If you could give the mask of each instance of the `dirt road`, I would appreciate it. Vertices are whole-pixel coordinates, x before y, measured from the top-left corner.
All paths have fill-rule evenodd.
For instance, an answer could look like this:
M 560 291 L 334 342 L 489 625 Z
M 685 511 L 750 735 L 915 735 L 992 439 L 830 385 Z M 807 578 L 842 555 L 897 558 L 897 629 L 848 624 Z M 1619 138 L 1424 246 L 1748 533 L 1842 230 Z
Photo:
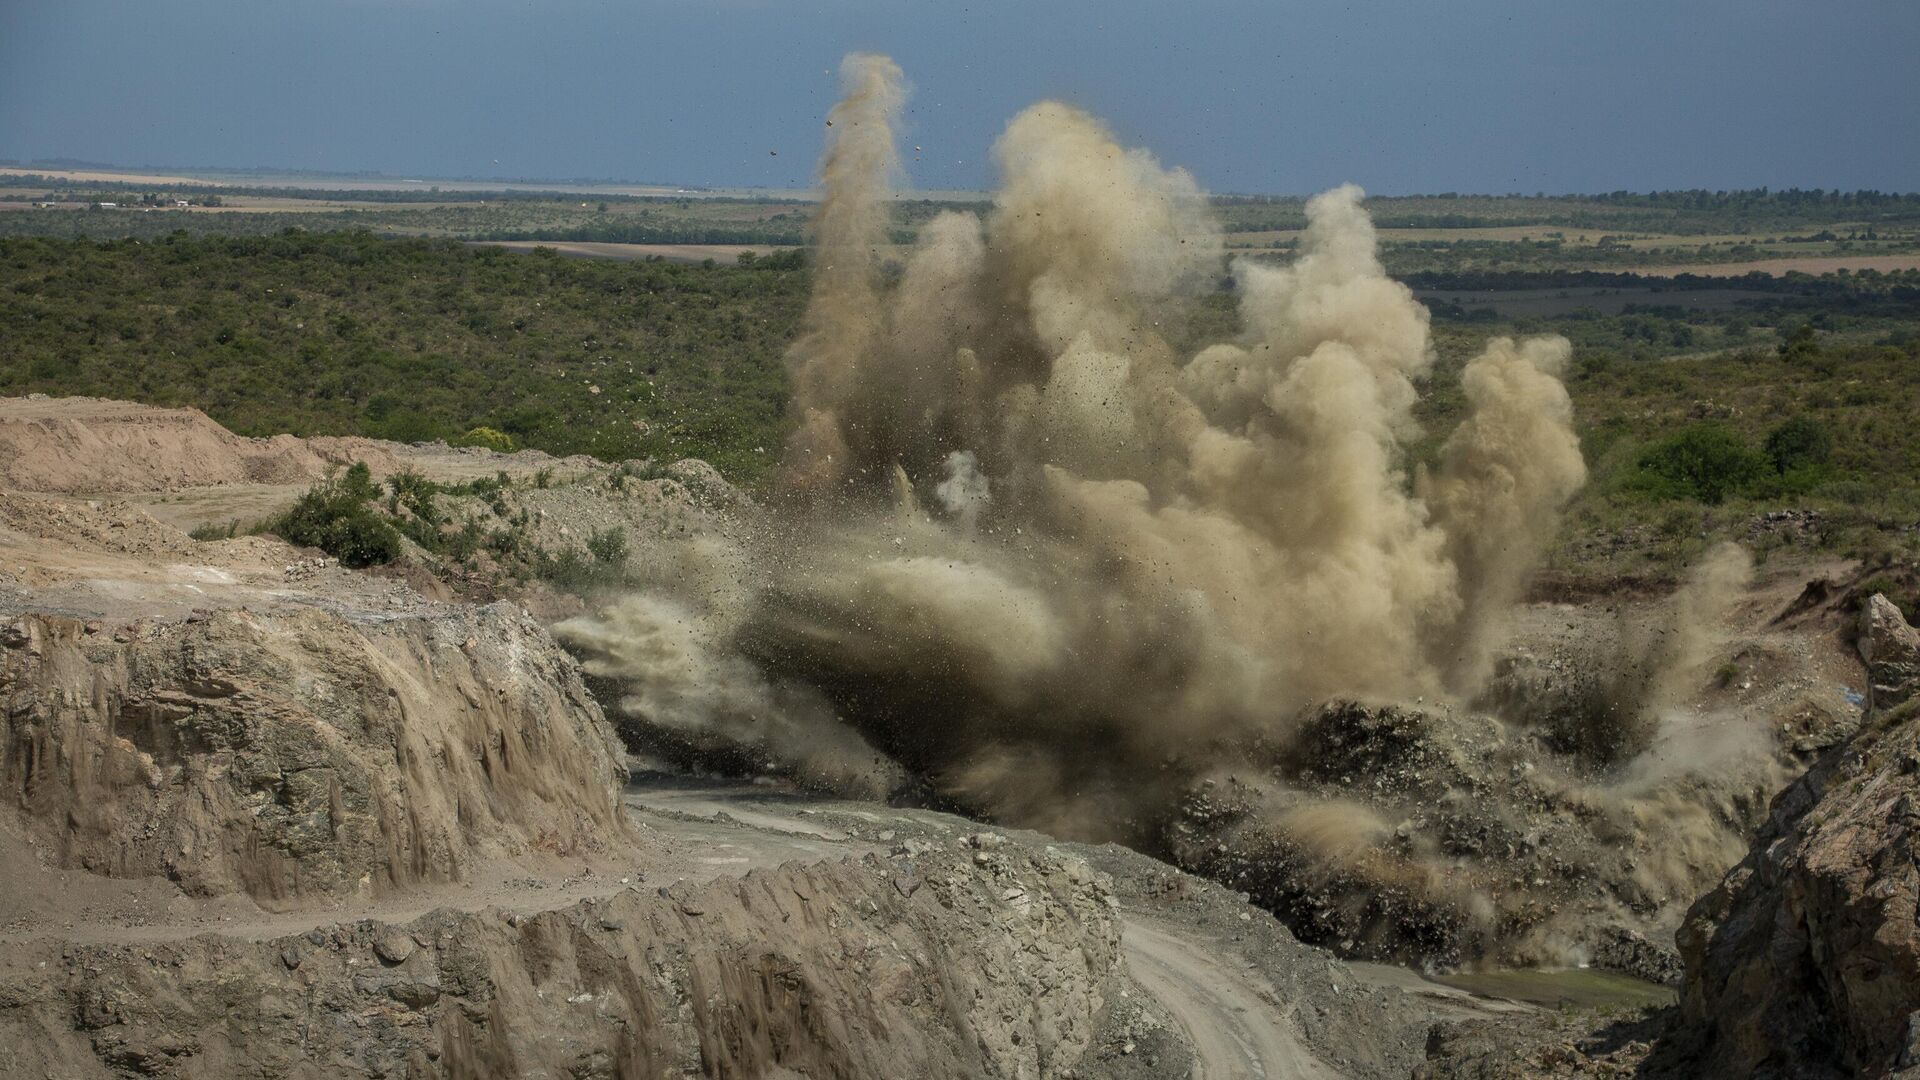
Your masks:
M 1304 1048 L 1290 1021 L 1288 1009 L 1237 971 L 1233 963 L 1193 937 L 1138 917 L 1126 918 L 1123 945 L 1132 976 L 1169 1011 L 1184 1030 L 1196 1052 L 1194 1080 L 1237 1078 L 1299 1078 L 1303 1080 L 1335 1080 L 1343 1075 Z

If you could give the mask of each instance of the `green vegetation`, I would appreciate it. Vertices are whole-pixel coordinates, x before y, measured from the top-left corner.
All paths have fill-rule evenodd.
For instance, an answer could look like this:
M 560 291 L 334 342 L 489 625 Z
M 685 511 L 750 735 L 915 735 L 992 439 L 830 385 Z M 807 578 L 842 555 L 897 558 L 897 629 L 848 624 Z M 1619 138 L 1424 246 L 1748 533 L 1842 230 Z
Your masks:
M 1775 547 L 1801 543 L 1871 559 L 1920 557 L 1920 319 L 1920 274 L 1777 279 L 1729 297 L 1720 290 L 1677 288 L 1647 296 L 1645 281 L 1586 274 L 1592 285 L 1558 275 L 1506 277 L 1529 291 L 1483 294 L 1506 313 L 1459 304 L 1435 304 L 1440 361 L 1419 412 L 1430 433 L 1415 455 L 1428 457 L 1465 408 L 1454 384 L 1458 369 L 1492 334 L 1553 332 L 1566 335 L 1576 346 L 1567 381 L 1591 476 L 1552 559 L 1566 573 L 1667 574 L 1718 539 L 1735 538 L 1764 556 Z M 1802 515 L 1790 523 L 1767 523 L 1766 514 L 1786 508 Z
M 384 241 L 361 232 L 247 238 L 166 238 L 156 243 L 0 239 L 0 336 L 9 344 L 0 393 L 90 394 L 161 404 L 195 405 L 242 434 L 361 434 L 405 441 L 464 439 L 498 447 L 501 434 L 518 446 L 608 459 L 702 456 L 739 481 L 757 477 L 777 445 L 785 398 L 784 349 L 805 299 L 806 273 L 761 261 L 749 268 L 570 259 L 422 240 Z
M 1774 429 L 1765 440 L 1764 451 L 1776 472 L 1783 476 L 1789 476 L 1824 467 L 1831 458 L 1833 439 L 1824 424 L 1810 416 L 1800 415 L 1792 418 Z
M 317 548 L 338 559 L 343 566 L 358 568 L 392 562 L 402 550 L 401 533 L 370 505 L 378 493 L 365 463 L 356 463 L 343 473 L 318 483 L 300 498 L 290 510 L 267 525 L 268 530 L 297 545 Z
M 512 435 L 487 427 L 475 427 L 450 442 L 455 447 L 472 447 L 483 448 L 505 453 L 514 452 L 517 448 Z
M 231 539 L 240 534 L 240 524 L 237 518 L 224 525 L 214 522 L 206 522 L 190 530 L 189 537 L 197 541 L 208 542 Z
M 649 461 L 608 479 L 615 486 L 682 455 L 706 458 L 737 484 L 758 481 L 782 445 L 787 382 L 779 356 L 795 334 L 809 284 L 804 257 L 794 249 L 724 265 L 577 259 L 419 238 L 383 239 L 359 228 L 449 235 L 794 242 L 809 209 L 799 202 L 705 199 L 450 196 L 418 191 L 367 196 L 361 209 L 268 212 L 26 210 L 0 212 L 0 233 L 63 216 L 117 240 L 0 239 L 0 331 L 9 347 L 0 393 L 79 393 L 199 407 L 242 434 L 348 434 Z M 1775 254 L 1910 251 L 1920 248 L 1920 197 L 1830 192 L 1694 193 L 1555 198 L 1446 196 L 1368 200 L 1382 226 L 1385 260 L 1432 309 L 1439 360 L 1418 410 L 1429 436 L 1411 454 L 1427 461 L 1464 410 L 1456 373 L 1494 334 L 1563 333 L 1575 346 L 1568 382 L 1592 478 L 1552 559 L 1560 570 L 1664 574 L 1720 536 L 1758 547 L 1807 542 L 1854 554 L 1911 558 L 1920 540 L 1920 270 L 1647 279 L 1622 270 L 1651 263 L 1712 263 Z M 436 556 L 530 577 L 589 584 L 613 572 L 626 538 L 593 537 L 586 547 L 540 552 L 500 491 L 467 491 L 496 509 L 478 524 L 441 508 L 449 492 L 403 477 L 367 505 L 398 533 Z M 1302 199 L 1215 199 L 1232 239 L 1287 253 L 1302 222 Z M 1234 298 L 1223 288 L 1161 328 L 1182 353 L 1237 332 Z M 903 201 L 898 232 L 905 240 L 932 214 L 961 204 Z M 1786 507 L 1812 522 L 1799 532 L 1755 521 Z M 297 193 L 228 190 L 228 203 Z
M 439 483 L 412 472 L 397 472 L 376 486 L 366 465 L 359 463 L 311 487 L 288 512 L 255 526 L 254 531 L 274 533 L 294 544 L 320 549 L 350 568 L 392 563 L 408 550 L 453 577 L 496 585 L 506 581 L 542 580 L 564 591 L 579 593 L 618 586 L 628 581 L 629 540 L 624 529 L 613 527 L 592 531 L 583 548 L 567 545 L 551 551 L 536 542 L 531 514 L 512 497 L 517 485 L 506 473 L 458 484 Z M 229 539 L 241 530 L 238 521 L 223 525 L 211 524 L 194 530 L 195 540 Z M 549 474 L 522 483 L 523 488 L 544 489 L 556 483 Z M 631 474 L 624 467 L 604 476 L 618 489 Z
M 1766 472 L 1765 459 L 1745 443 L 1737 433 L 1720 424 L 1702 424 L 1688 427 L 1650 447 L 1638 460 L 1639 471 L 1633 478 L 1637 486 L 1656 497 L 1666 499 L 1690 498 L 1712 506 L 1722 503 L 1729 494 L 1750 489 Z

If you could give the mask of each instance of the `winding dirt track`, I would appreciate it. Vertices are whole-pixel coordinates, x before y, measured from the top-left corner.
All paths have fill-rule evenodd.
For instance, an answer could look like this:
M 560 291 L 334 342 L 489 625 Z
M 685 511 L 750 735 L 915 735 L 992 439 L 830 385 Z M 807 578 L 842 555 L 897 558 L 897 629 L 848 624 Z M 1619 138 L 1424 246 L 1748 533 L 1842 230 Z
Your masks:
M 1194 1080 L 1226 1080 L 1230 1078 L 1274 1078 L 1278 1080 L 1337 1080 L 1342 1076 L 1308 1051 L 1295 1034 L 1283 1005 L 1237 972 L 1231 963 L 1202 944 L 1166 927 L 1135 917 L 1125 918 L 1123 946 L 1132 976 L 1167 1009 L 1184 1029 L 1196 1053 Z

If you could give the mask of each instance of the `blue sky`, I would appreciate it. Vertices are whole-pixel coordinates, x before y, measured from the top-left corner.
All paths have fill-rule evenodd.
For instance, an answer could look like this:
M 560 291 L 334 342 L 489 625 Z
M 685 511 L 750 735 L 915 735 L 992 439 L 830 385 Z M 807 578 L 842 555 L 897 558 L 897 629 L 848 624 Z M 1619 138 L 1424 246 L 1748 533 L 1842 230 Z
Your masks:
M 1304 193 L 1350 179 L 1380 194 L 1789 186 L 1920 191 L 1920 4 L 1910 0 L 1619 0 L 1410 0 L 1355 3 L 899 0 L 194 0 L 142 5 L 119 0 L 0 0 L 0 155 L 165 166 L 253 166 L 434 176 L 587 177 L 709 185 L 805 186 L 842 53 L 853 48 L 891 53 L 914 82 L 907 141 L 925 148 L 910 168 L 913 183 L 930 188 L 988 186 L 987 148 L 1004 121 L 1026 103 L 1051 95 L 1082 105 L 1216 191 Z

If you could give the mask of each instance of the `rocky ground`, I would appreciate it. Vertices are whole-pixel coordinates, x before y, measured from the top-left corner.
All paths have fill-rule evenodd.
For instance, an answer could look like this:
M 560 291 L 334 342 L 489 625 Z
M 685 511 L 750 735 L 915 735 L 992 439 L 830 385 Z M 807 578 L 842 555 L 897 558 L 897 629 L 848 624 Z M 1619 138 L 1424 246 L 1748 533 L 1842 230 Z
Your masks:
M 1920 872 L 1915 846 L 1920 760 L 1920 636 L 1882 596 L 1872 596 L 1861 606 L 1853 633 L 1871 685 L 1866 719 L 1775 798 L 1746 856 L 1692 906 L 1678 935 L 1684 967 L 1680 1006 L 1615 1018 L 1481 1019 L 1439 1030 L 1429 1048 L 1427 1077 L 1517 1080 L 1536 1077 L 1920 1077 L 1920 933 L 1916 933 Z
M 1782 619 L 1804 588 L 1808 566 L 1766 571 L 1698 625 L 1684 625 L 1667 598 L 1616 597 L 1606 604 L 1535 603 L 1519 609 L 1521 649 L 1508 659 L 1488 701 L 1468 709 L 1443 703 L 1338 701 L 1319 706 L 1283 742 L 1249 748 L 1240 767 L 1218 769 L 1191 786 L 1164 832 L 1167 850 L 1178 864 L 1249 891 L 1304 938 L 1352 956 L 1450 967 L 1473 962 L 1519 967 L 1582 963 L 1677 986 L 1681 969 L 1674 935 L 1688 906 L 1744 853 L 1774 791 L 1857 725 L 1865 672 L 1836 628 L 1845 618 L 1834 612 Z M 1683 658 L 1664 642 L 1692 638 Z

